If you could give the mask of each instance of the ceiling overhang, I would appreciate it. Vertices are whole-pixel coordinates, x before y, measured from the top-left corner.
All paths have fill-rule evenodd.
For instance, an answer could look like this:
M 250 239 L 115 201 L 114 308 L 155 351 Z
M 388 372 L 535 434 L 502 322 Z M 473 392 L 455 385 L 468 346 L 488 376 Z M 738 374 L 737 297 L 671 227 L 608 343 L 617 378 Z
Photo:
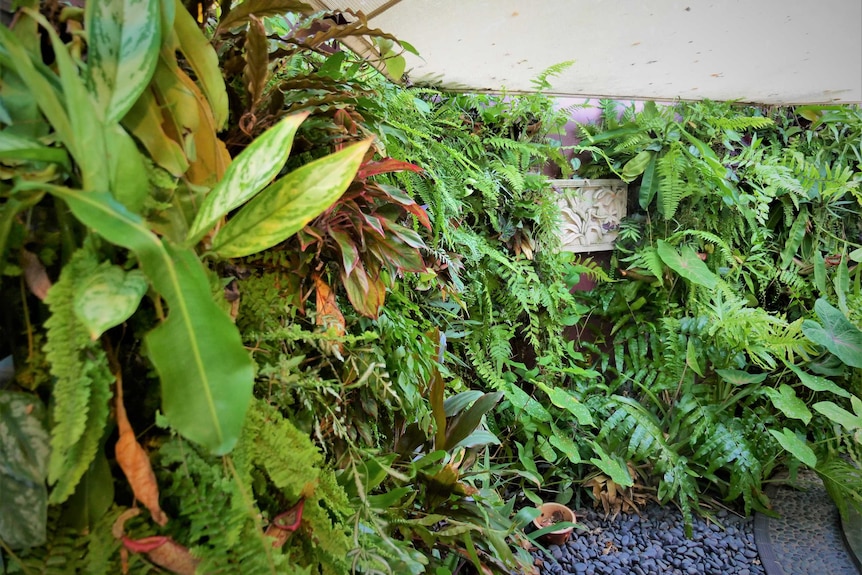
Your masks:
M 862 102 L 862 3 L 858 0 L 821 0 L 812 3 L 795 0 L 652 0 L 644 3 L 625 0 L 377 0 L 317 0 L 323 6 L 360 10 L 369 17 L 369 24 L 412 44 L 421 56 L 406 54 L 409 81 L 457 90 L 526 92 L 536 90 L 532 81 L 550 66 L 571 60 L 575 63 L 551 80 L 552 88 L 545 92 L 561 96 L 667 100 L 708 99 L 777 104 Z

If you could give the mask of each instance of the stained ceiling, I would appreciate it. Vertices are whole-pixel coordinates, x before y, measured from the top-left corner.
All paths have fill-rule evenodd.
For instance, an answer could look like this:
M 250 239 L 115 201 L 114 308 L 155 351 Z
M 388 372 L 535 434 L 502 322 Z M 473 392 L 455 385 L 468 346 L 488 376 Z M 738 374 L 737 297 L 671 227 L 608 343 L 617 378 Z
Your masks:
M 421 56 L 406 55 L 408 76 L 413 83 L 429 83 L 457 90 L 531 92 L 536 75 L 551 66 L 571 59 L 575 63 L 552 80 L 551 94 L 580 97 L 606 97 L 669 100 L 711 99 L 776 104 L 862 102 L 862 1 L 858 0 L 650 0 L 402 0 L 316 0 L 320 6 L 361 10 L 370 18 L 368 23 L 413 44 Z

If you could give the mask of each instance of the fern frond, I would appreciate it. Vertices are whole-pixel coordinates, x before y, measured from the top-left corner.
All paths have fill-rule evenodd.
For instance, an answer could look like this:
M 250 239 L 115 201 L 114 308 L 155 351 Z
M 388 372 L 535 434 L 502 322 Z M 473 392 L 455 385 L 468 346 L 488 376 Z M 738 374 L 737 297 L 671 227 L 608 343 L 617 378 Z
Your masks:
M 858 513 L 862 513 L 862 469 L 839 457 L 832 455 L 824 460 L 819 462 L 815 470 L 823 482 L 826 490 L 839 510 L 842 520 L 846 521 L 851 507 L 855 509 Z
M 669 220 L 673 218 L 682 199 L 692 194 L 683 179 L 683 174 L 687 166 L 680 143 L 675 143 L 657 161 L 657 171 L 660 177 L 658 192 L 658 203 L 661 214 L 664 218 Z
M 724 130 L 743 131 L 749 129 L 753 129 L 758 130 L 773 126 L 775 122 L 771 119 L 766 117 L 755 117 L 733 116 L 731 117 L 721 117 L 709 118 L 707 122 L 718 128 Z
M 51 451 L 48 470 L 48 482 L 54 486 L 49 501 L 55 504 L 65 501 L 72 493 L 94 458 L 107 422 L 113 377 L 110 371 L 105 353 L 98 341 L 92 341 L 87 330 L 74 313 L 74 300 L 77 287 L 92 275 L 99 263 L 90 248 L 84 247 L 76 252 L 61 273 L 60 280 L 51 287 L 46 300 L 52 315 L 45 323 L 47 331 L 46 355 L 56 382 L 52 393 L 53 405 L 53 427 L 51 431 Z

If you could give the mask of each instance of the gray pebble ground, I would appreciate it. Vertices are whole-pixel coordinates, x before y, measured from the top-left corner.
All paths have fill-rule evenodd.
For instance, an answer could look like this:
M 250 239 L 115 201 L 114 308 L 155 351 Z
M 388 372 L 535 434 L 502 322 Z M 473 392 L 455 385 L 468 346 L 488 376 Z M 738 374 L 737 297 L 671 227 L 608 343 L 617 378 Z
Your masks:
M 541 575 L 766 575 L 755 546 L 752 520 L 740 518 L 721 510 L 716 515 L 723 527 L 695 517 L 692 539 L 685 538 L 682 515 L 676 507 L 651 505 L 642 510 L 641 515 L 620 515 L 612 522 L 593 510 L 579 510 L 577 522 L 587 529 L 576 529 L 569 541 L 563 546 L 549 545 L 550 557 L 539 551 L 534 552 Z

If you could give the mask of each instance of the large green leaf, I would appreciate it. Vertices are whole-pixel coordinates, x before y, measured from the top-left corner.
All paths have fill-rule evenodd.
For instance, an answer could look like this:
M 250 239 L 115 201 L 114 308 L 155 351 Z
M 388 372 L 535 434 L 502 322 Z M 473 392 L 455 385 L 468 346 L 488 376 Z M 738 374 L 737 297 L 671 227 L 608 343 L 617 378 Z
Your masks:
M 44 408 L 38 398 L 29 394 L 0 390 L 0 540 L 13 549 L 41 545 L 45 542 L 47 515 L 47 490 L 45 482 L 49 449 L 48 434 L 43 426 Z
M 371 142 L 369 139 L 309 163 L 274 182 L 243 207 L 214 238 L 212 250 L 221 257 L 239 257 L 256 253 L 273 246 L 288 238 L 310 222 L 338 199 L 351 183 Z
M 855 433 L 862 429 L 862 401 L 854 396 L 852 399 L 855 414 L 843 409 L 833 402 L 829 401 L 818 402 L 812 405 L 813 409 L 824 415 L 834 422 L 842 426 L 849 431 Z
M 160 27 L 159 0 L 100 0 L 85 3 L 85 19 L 88 42 L 87 60 L 90 83 L 106 122 L 110 123 L 119 121 L 129 110 L 147 86 L 156 65 L 161 41 Z
M 150 358 L 159 373 L 162 383 L 162 408 L 171 425 L 184 436 L 201 444 L 216 454 L 224 454 L 232 449 L 240 433 L 244 416 L 252 396 L 253 366 L 236 327 L 213 299 L 205 270 L 193 250 L 173 247 L 148 230 L 138 216 L 129 212 L 106 192 L 82 192 L 58 186 L 41 186 L 64 200 L 78 219 L 111 242 L 133 251 L 156 291 L 168 302 L 169 314 L 167 320 L 145 336 Z M 23 189 L 37 184 L 22 184 Z
M 753 374 L 740 370 L 732 369 L 717 369 L 716 372 L 723 380 L 734 385 L 745 385 L 762 383 L 767 377 L 767 373 Z
M 232 210 L 246 202 L 271 182 L 281 169 L 289 156 L 295 134 L 299 126 L 308 115 L 308 111 L 288 116 L 259 136 L 235 158 L 227 169 L 222 179 L 206 198 L 189 231 L 189 243 L 194 244 L 222 217 Z
M 238 331 L 228 316 L 213 300 L 203 267 L 193 251 L 164 245 L 171 258 L 161 273 L 174 275 L 157 280 L 151 277 L 154 285 L 171 304 L 171 312 L 167 320 L 148 334 L 145 340 L 150 357 L 162 379 L 162 405 L 168 421 L 186 437 L 204 445 L 217 455 L 225 454 L 232 449 L 240 433 L 247 408 L 251 399 L 254 373 L 250 357 L 244 348 Z
M 816 455 L 810 446 L 804 440 L 799 438 L 794 432 L 787 428 L 783 428 L 782 433 L 772 429 L 768 430 L 770 434 L 774 437 L 783 448 L 807 466 L 814 468 L 817 464 L 817 459 Z
M 548 395 L 554 405 L 567 411 L 575 417 L 580 425 L 589 426 L 593 425 L 593 421 L 589 410 L 585 405 L 581 403 L 567 390 L 549 386 L 541 382 L 537 382 L 539 387 Z
M 814 391 L 828 391 L 842 397 L 848 398 L 852 395 L 848 391 L 842 388 L 832 381 L 824 377 L 814 375 L 806 372 L 792 364 L 787 366 L 799 377 L 802 384 Z
M 706 265 L 692 248 L 688 246 L 683 246 L 680 252 L 663 240 L 658 240 L 657 247 L 657 253 L 664 263 L 674 271 L 684 278 L 694 283 L 713 289 L 718 285 L 718 278 Z
M 797 397 L 795 391 L 789 386 L 785 384 L 781 384 L 779 389 L 766 388 L 765 391 L 770 398 L 774 406 L 782 412 L 787 417 L 802 420 L 806 425 L 810 422 L 812 415 L 805 403 Z
M 816 301 L 814 309 L 822 323 L 822 325 L 812 320 L 804 320 L 802 330 L 806 337 L 815 343 L 824 347 L 849 366 L 853 367 L 862 368 L 862 331 L 847 319 L 841 311 L 830 305 L 826 299 L 821 298 Z

